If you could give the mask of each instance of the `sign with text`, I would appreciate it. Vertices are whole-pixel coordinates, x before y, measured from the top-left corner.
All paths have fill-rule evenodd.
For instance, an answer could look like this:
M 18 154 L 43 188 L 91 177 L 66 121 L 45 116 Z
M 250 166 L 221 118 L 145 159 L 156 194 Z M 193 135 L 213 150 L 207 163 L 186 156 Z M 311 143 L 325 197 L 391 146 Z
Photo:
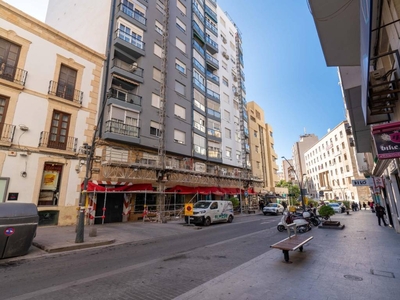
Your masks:
M 391 123 L 380 125 L 378 125 L 371 127 L 373 138 L 376 149 L 378 159 L 385 159 L 400 158 L 400 121 L 395 123 Z
M 352 186 L 370 186 L 369 180 L 367 179 L 363 179 L 359 180 L 352 180 Z

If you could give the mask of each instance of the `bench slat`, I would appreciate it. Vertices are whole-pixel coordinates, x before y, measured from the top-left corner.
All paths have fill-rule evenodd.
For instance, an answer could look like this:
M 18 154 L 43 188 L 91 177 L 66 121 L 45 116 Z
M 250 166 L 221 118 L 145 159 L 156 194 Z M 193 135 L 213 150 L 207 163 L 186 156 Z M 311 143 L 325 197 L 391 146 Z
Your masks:
M 275 248 L 288 251 L 293 251 L 299 248 L 306 243 L 313 239 L 313 236 L 309 237 L 293 236 L 294 237 L 287 238 L 281 241 L 270 246 L 271 248 Z

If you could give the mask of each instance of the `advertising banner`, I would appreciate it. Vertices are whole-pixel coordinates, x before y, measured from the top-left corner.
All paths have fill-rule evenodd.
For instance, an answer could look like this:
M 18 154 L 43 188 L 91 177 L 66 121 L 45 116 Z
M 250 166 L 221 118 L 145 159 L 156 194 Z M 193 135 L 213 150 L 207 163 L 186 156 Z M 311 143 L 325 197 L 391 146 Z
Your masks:
M 395 123 L 390 123 L 371 127 L 374 142 L 376 149 L 378 159 L 385 159 L 400 158 L 400 122 Z

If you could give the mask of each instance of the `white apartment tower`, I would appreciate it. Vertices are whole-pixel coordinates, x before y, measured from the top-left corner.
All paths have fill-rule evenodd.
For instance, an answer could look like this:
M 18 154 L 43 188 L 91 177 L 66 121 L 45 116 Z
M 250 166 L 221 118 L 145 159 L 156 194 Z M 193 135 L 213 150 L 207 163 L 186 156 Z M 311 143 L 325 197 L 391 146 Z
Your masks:
M 303 180 L 303 174 L 305 174 L 305 170 L 306 170 L 305 166 L 304 155 L 306 151 L 307 151 L 318 142 L 318 138 L 316 135 L 312 134 L 305 134 L 300 136 L 300 140 L 294 144 L 292 148 L 292 152 L 293 166 L 295 174 L 298 178 L 295 179 L 299 181 L 299 185 Z

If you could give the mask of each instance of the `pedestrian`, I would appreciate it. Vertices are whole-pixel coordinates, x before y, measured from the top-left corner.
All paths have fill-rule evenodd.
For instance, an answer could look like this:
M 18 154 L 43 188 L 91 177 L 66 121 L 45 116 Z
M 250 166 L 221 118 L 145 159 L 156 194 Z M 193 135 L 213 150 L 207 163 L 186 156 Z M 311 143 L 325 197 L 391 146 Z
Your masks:
M 284 207 L 284 211 L 286 211 L 287 207 L 287 205 L 286 201 L 282 201 L 282 206 Z
M 381 220 L 383 221 L 384 225 L 384 226 L 388 226 L 388 223 L 387 225 L 384 217 L 386 214 L 384 207 L 377 203 L 376 205 L 375 212 L 376 210 L 376 215 L 378 218 L 378 223 L 380 227 L 381 225 Z
M 367 206 L 365 202 L 363 202 L 364 211 L 365 209 L 366 211 L 366 206 Z
M 264 203 L 263 199 L 262 201 L 261 199 L 259 202 L 259 207 L 260 211 L 263 211 Z

